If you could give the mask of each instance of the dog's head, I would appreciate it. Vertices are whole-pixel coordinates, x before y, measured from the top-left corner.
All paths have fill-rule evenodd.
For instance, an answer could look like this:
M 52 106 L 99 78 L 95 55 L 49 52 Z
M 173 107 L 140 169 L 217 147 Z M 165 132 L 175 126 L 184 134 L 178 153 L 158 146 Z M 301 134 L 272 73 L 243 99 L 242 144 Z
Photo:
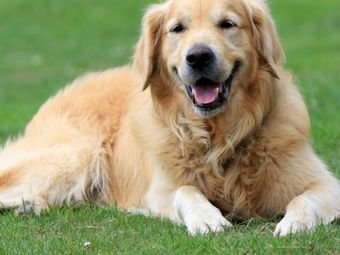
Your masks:
M 233 98 L 238 90 L 246 90 L 252 83 L 259 69 L 264 70 L 274 78 L 278 78 L 276 68 L 283 58 L 283 53 L 277 37 L 275 28 L 268 9 L 264 0 L 171 0 L 165 3 L 151 6 L 144 17 L 142 34 L 136 50 L 134 66 L 141 75 L 143 90 L 150 86 L 168 86 L 184 95 L 185 100 L 189 101 L 196 114 L 205 117 L 210 117 L 222 113 L 227 109 L 228 105 L 233 103 Z M 163 77 L 163 81 L 159 82 L 159 77 Z

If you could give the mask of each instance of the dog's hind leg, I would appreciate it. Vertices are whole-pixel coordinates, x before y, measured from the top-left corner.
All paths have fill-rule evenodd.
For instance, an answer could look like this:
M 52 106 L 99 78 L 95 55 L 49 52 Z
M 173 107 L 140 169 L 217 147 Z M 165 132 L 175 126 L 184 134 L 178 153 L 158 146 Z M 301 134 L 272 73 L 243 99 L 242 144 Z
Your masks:
M 110 182 L 108 176 L 105 151 L 100 140 L 96 139 L 91 140 L 88 136 L 83 136 L 79 134 L 68 138 L 60 143 L 42 142 L 40 141 L 38 145 L 34 145 L 35 137 L 24 137 L 6 146 L 0 154 L 0 208 L 11 208 L 16 209 L 18 213 L 34 212 L 38 214 L 49 207 L 82 203 L 88 200 L 94 200 L 100 202 L 108 202 L 110 194 Z M 31 145 L 30 149 L 27 145 Z

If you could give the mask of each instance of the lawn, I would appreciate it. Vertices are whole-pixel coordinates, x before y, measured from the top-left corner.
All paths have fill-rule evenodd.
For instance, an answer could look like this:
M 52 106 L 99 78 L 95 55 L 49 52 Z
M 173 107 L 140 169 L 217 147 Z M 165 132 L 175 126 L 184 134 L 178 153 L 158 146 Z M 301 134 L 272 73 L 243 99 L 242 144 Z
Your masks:
M 88 0 L 47 0 L 43 1 L 31 0 L 0 0 L 0 143 L 4 143 L 8 136 L 14 137 L 22 131 L 25 125 L 43 102 L 70 81 L 80 74 L 93 70 L 99 70 L 127 63 L 132 55 L 134 44 L 138 37 L 142 13 L 149 0 L 102 0 L 97 2 Z M 51 212 L 40 217 L 15 217 L 12 212 L 3 212 L 0 216 L 0 254 L 210 254 L 333 254 L 340 253 L 340 227 L 338 221 L 326 227 L 321 226 L 314 232 L 283 238 L 273 238 L 272 234 L 276 223 L 252 221 L 237 225 L 221 234 L 202 237 L 189 237 L 183 227 L 174 225 L 169 222 L 122 213 L 113 208 L 99 208 L 93 205 L 89 205 L 84 208 L 72 209 L 55 209 Z M 338 178 L 340 178 L 340 34 L 340 1 L 336 0 L 312 1 L 308 0 L 270 0 L 272 9 L 287 56 L 287 67 L 295 73 L 296 79 L 309 107 L 312 123 L 312 140 L 316 150 L 327 163 Z M 86 249 L 83 244 L 87 241 L 91 242 L 92 248 Z

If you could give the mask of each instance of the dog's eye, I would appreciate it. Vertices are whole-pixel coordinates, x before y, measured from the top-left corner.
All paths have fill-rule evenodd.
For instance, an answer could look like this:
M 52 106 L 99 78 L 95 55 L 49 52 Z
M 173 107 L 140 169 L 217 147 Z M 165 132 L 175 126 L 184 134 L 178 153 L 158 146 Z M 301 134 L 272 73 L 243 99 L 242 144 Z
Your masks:
M 218 25 L 220 28 L 225 29 L 229 29 L 237 26 L 236 25 L 234 22 L 233 22 L 229 20 L 222 20 Z
M 180 33 L 184 31 L 184 27 L 183 25 L 179 23 L 179 24 L 174 25 L 170 30 L 170 32 L 176 33 Z

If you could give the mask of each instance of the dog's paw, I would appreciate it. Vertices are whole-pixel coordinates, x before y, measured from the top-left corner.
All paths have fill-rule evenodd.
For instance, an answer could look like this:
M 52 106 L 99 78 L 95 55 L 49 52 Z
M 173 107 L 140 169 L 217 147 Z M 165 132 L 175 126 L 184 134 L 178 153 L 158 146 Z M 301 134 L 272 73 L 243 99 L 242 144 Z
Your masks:
M 219 210 L 213 207 L 214 208 L 210 208 L 203 211 L 197 211 L 186 218 L 185 223 L 189 234 L 193 236 L 196 235 L 201 235 L 211 233 L 215 233 L 222 232 L 226 228 L 232 227 L 231 223 L 225 219 Z
M 47 211 L 48 209 L 48 207 L 46 203 L 43 199 L 36 199 L 36 200 L 32 202 L 27 200 L 23 200 L 21 204 L 16 208 L 15 213 L 17 216 L 35 214 L 33 215 L 39 216 L 43 211 Z
M 196 235 L 201 235 L 211 233 L 215 233 L 222 232 L 226 228 L 232 227 L 232 225 L 229 221 L 225 219 L 221 212 L 215 207 L 208 202 L 196 204 L 194 208 L 186 208 L 186 211 L 183 211 L 183 219 L 186 226 L 189 234 L 193 236 Z
M 189 234 L 193 236 L 193 235 L 222 232 L 225 228 L 233 226 L 232 224 L 224 218 L 220 210 L 211 204 L 207 199 L 197 188 L 190 186 L 183 186 L 177 190 L 174 200 L 174 205 L 177 209 L 181 220 L 187 228 Z
M 298 233 L 299 232 L 306 231 L 314 229 L 316 225 L 315 221 L 301 218 L 302 217 L 285 216 L 278 224 L 274 232 L 274 236 L 286 236 L 292 234 Z

